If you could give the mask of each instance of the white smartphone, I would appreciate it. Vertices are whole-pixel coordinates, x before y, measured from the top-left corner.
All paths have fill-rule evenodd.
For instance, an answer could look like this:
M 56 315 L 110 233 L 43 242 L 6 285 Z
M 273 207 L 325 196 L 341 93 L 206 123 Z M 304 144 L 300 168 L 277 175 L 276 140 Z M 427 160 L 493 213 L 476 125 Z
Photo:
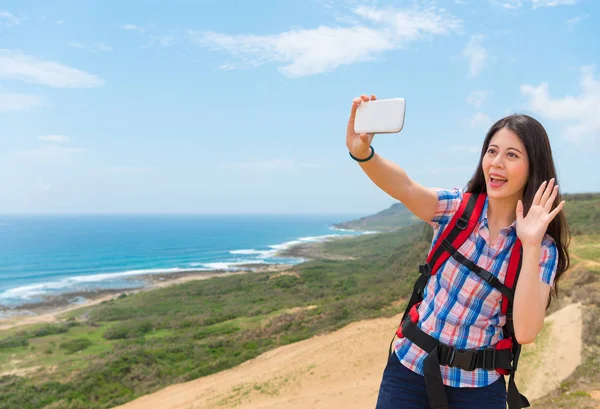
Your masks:
M 403 127 L 406 107 L 405 98 L 392 98 L 388 99 L 380 99 L 364 101 L 358 106 L 355 117 L 354 129 L 356 133 L 396 133 L 401 131 Z

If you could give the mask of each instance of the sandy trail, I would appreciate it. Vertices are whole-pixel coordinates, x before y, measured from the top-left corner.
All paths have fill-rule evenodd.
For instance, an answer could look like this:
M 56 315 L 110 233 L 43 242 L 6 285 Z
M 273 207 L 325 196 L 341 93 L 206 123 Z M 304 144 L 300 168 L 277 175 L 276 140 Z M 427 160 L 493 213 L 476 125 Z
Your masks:
M 546 318 L 545 323 L 548 333 L 545 339 L 529 344 L 523 347 L 523 354 L 533 352 L 520 360 L 516 378 L 519 385 L 523 384 L 522 392 L 531 401 L 539 398 L 559 387 L 561 382 L 573 373 L 582 360 L 582 307 L 581 303 L 569 304 Z
M 85 307 L 98 304 L 111 299 L 117 298 L 120 294 L 112 294 L 110 295 L 105 295 L 79 304 L 58 308 L 51 312 L 33 316 L 21 315 L 16 315 L 0 320 L 0 330 L 6 330 L 15 327 L 34 324 L 47 323 L 49 324 L 57 322 L 59 315 L 71 311 Z
M 402 315 L 391 318 L 370 320 L 353 323 L 333 333 L 316 337 L 270 351 L 235 368 L 185 383 L 173 385 L 121 406 L 115 409 L 198 409 L 225 408 L 252 409 L 287 409 L 374 408 L 381 378 L 386 362 L 389 343 Z M 581 361 L 581 306 L 574 303 L 548 317 L 547 321 L 552 323 L 548 336 L 542 346 L 533 344 L 524 347 L 536 351 L 528 356 L 530 362 L 524 360 L 520 362 L 520 368 L 537 365 L 530 381 L 522 391 L 532 400 L 541 396 L 556 387 L 560 381 L 568 376 Z M 517 380 L 522 379 L 527 369 L 520 370 Z M 551 349 L 555 354 L 544 353 Z

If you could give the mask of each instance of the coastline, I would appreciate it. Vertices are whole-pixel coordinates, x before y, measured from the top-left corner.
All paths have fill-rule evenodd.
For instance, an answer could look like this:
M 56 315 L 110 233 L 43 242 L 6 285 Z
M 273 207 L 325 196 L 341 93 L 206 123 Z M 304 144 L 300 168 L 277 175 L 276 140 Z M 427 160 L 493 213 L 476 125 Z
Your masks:
M 78 309 L 87 307 L 117 298 L 123 294 L 132 294 L 149 291 L 191 281 L 242 274 L 268 272 L 281 272 L 287 270 L 293 266 L 292 264 L 247 264 L 241 266 L 236 270 L 195 270 L 172 273 L 147 274 L 135 276 L 135 280 L 143 280 L 146 284 L 139 288 L 111 289 L 105 289 L 93 291 L 65 293 L 60 295 L 48 297 L 45 301 L 22 305 L 14 309 L 8 309 L 4 311 L 12 311 L 11 315 L 0 319 L 0 331 L 24 325 L 43 323 L 53 323 L 59 321 L 62 314 Z M 84 302 L 73 303 L 73 300 L 79 297 L 84 298 Z
M 60 321 L 62 314 L 78 309 L 91 306 L 117 298 L 123 294 L 132 294 L 143 292 L 196 280 L 200 280 L 241 274 L 270 272 L 279 273 L 284 272 L 303 262 L 317 259 L 336 260 L 344 260 L 353 259 L 353 257 L 328 254 L 323 251 L 323 244 L 333 240 L 350 239 L 361 235 L 342 236 L 329 236 L 321 241 L 313 242 L 297 243 L 285 248 L 278 250 L 274 257 L 300 259 L 299 263 L 289 264 L 280 263 L 276 264 L 252 263 L 240 265 L 232 269 L 196 270 L 173 272 L 144 274 L 130 277 L 133 279 L 146 282 L 143 286 L 135 288 L 102 289 L 93 291 L 73 292 L 47 297 L 44 301 L 27 304 L 23 304 L 16 308 L 0 308 L 0 313 L 10 312 L 10 315 L 4 317 L 0 314 L 0 331 L 24 325 L 44 323 L 54 323 Z M 78 303 L 73 301 L 78 299 L 84 299 Z
M 323 251 L 323 244 L 330 241 L 336 240 L 353 239 L 351 238 L 361 237 L 361 235 L 357 235 L 355 236 L 336 236 L 330 237 L 322 241 L 316 242 L 299 243 L 282 250 L 277 253 L 276 257 L 295 258 L 300 258 L 308 260 L 320 259 L 323 260 L 352 260 L 354 257 L 330 254 Z

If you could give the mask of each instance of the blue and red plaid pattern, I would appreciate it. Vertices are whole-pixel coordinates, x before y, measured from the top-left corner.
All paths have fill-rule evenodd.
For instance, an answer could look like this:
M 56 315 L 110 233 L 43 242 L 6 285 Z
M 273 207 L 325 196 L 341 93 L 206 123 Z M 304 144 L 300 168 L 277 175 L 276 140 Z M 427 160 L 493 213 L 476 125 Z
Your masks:
M 425 332 L 445 344 L 454 346 L 458 349 L 481 349 L 493 346 L 503 338 L 502 326 L 506 323 L 506 317 L 501 311 L 501 293 L 471 272 L 467 268 L 450 257 L 428 281 L 419 310 L 419 319 L 418 326 Z M 504 282 L 512 248 L 517 239 L 516 230 L 516 222 L 502 230 L 493 243 L 488 243 L 489 233 L 487 218 L 488 201 L 487 197 L 478 223 L 472 233 L 458 250 L 463 255 L 481 267 L 489 271 Z M 434 229 L 432 248 L 459 207 L 464 193 L 459 187 L 451 190 L 437 188 L 438 202 L 434 218 L 429 223 Z M 491 384 L 501 376 L 497 372 L 480 369 L 471 371 L 441 366 L 442 379 L 445 385 L 453 387 L 483 387 Z M 404 337 L 394 342 L 394 349 L 400 361 L 407 367 L 417 373 L 423 375 L 423 362 L 427 355 L 424 351 Z M 554 241 L 547 233 L 542 242 L 539 276 L 540 280 L 550 285 L 555 281 L 558 252 Z

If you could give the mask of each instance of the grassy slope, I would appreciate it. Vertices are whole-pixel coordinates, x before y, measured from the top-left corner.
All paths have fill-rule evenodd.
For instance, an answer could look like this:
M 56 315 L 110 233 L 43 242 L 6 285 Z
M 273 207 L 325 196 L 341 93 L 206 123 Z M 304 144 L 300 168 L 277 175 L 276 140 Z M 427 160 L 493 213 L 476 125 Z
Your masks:
M 372 230 L 381 232 L 392 231 L 402 227 L 406 227 L 413 224 L 419 220 L 401 203 L 395 203 L 389 208 L 375 214 L 361 218 L 357 220 L 336 224 L 335 227 L 354 230 L 359 230 L 363 231 Z
M 416 275 L 416 267 L 424 259 L 431 240 L 431 229 L 422 222 L 398 231 L 324 243 L 326 253 L 354 256 L 354 260 L 308 262 L 294 268 L 297 275 L 252 274 L 191 282 L 151 292 L 132 295 L 67 314 L 65 324 L 12 329 L 0 333 L 0 372 L 12 369 L 31 370 L 21 376 L 0 377 L 0 408 L 109 408 L 174 383 L 193 379 L 231 367 L 275 347 L 337 329 L 352 321 L 400 313 L 404 307 L 398 300 L 409 295 Z M 599 220 L 600 194 L 589 198 L 571 198 L 566 209 L 568 219 L 577 233 L 571 250 L 577 263 L 561 286 L 561 296 L 581 299 L 585 305 L 586 362 L 564 386 L 574 393 L 557 395 L 554 402 L 544 402 L 542 407 L 559 407 L 561 400 L 585 392 L 590 385 L 599 385 L 600 326 L 592 318 L 600 312 L 594 305 L 600 305 L 599 269 L 600 251 Z M 563 298 L 553 304 L 552 310 L 569 301 Z

